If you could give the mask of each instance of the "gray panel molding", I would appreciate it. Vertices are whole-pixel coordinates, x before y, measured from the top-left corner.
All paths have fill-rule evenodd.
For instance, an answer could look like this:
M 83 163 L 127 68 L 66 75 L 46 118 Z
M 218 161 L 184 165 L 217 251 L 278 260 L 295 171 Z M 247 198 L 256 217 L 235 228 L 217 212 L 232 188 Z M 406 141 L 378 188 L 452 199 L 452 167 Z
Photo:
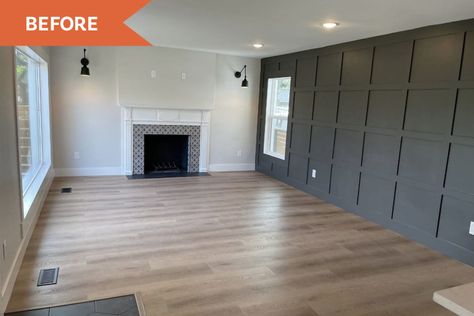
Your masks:
M 263 133 L 257 134 L 257 170 L 399 232 L 432 248 L 474 265 L 474 238 L 467 231 L 470 221 L 474 221 L 474 174 L 472 166 L 474 158 L 474 19 L 408 31 L 280 56 L 262 59 L 262 80 L 278 65 L 285 64 L 285 73 L 296 74 L 293 86 L 294 98 L 290 102 L 289 132 L 292 144 L 286 161 L 275 161 L 262 154 Z M 260 99 L 259 130 L 264 129 L 265 94 L 262 88 Z M 311 176 L 313 168 L 317 171 L 316 179 Z
M 459 66 L 461 61 L 464 37 L 464 33 L 459 33 L 436 36 L 429 38 L 416 39 L 413 56 L 411 79 L 412 82 L 454 81 L 458 79 L 459 73 Z
M 369 101 L 367 119 L 367 126 L 370 127 L 385 129 L 392 129 L 396 130 L 402 128 L 405 110 L 406 92 L 403 90 L 371 90 L 369 96 Z

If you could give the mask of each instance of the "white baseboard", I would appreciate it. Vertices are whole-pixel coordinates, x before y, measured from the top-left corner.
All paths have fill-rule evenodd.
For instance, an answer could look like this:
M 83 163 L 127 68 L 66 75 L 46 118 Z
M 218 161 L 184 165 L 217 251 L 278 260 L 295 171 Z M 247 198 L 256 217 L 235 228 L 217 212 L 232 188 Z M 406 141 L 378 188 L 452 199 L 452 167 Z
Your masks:
M 124 173 L 121 167 L 106 167 L 102 168 L 55 168 L 55 177 L 65 177 L 88 176 L 112 176 L 123 175 Z M 255 171 L 255 163 L 237 163 L 235 164 L 210 164 L 208 169 L 206 168 L 201 168 L 199 172 L 220 172 L 243 171 Z
M 123 175 L 121 167 L 104 167 L 102 168 L 56 168 L 55 171 L 56 177 L 66 177 L 87 176 L 108 176 Z
M 253 163 L 237 163 L 235 164 L 210 164 L 209 167 L 209 171 L 214 172 L 221 172 L 240 171 L 254 171 L 255 169 L 255 164 Z

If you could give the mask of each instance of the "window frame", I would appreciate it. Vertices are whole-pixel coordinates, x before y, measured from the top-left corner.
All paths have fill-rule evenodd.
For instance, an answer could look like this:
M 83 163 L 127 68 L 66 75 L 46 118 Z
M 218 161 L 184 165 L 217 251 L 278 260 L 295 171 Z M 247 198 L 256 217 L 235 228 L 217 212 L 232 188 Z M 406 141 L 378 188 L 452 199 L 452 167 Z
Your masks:
M 288 153 L 288 144 L 289 130 L 291 106 L 292 101 L 293 85 L 293 76 L 286 74 L 277 74 L 273 75 L 267 76 L 265 78 L 264 92 L 265 90 L 265 97 L 263 101 L 265 106 L 264 121 L 263 150 L 263 154 L 276 159 L 280 161 L 285 161 Z M 269 97 L 271 97 L 273 101 L 276 96 L 269 96 L 269 86 L 271 80 L 276 80 L 279 79 L 290 79 L 289 87 L 288 108 L 288 112 L 286 117 L 278 115 L 274 115 L 274 102 L 271 102 L 271 108 L 269 108 Z M 279 119 L 286 120 L 286 128 L 285 147 L 285 151 L 283 155 L 280 155 L 270 150 L 273 146 L 275 139 L 271 134 L 273 130 L 273 119 Z M 275 94 L 277 91 L 275 89 Z
M 34 90 L 36 100 L 34 106 L 35 115 L 33 117 L 36 121 L 37 127 L 35 131 L 35 137 L 31 132 L 30 137 L 31 146 L 33 147 L 33 142 L 36 142 L 39 158 L 39 163 L 32 173 L 29 177 L 28 181 L 24 181 L 20 168 L 20 160 L 18 170 L 21 179 L 20 183 L 23 197 L 22 204 L 23 218 L 26 218 L 45 179 L 51 167 L 51 142 L 50 119 L 49 82 L 49 63 L 31 48 L 26 46 L 15 46 L 15 56 L 14 65 L 16 70 L 16 55 L 18 51 L 36 64 L 34 78 L 35 85 Z M 17 126 L 18 124 L 18 103 L 16 85 L 17 77 L 15 72 L 15 101 Z M 18 154 L 20 149 L 20 134 L 18 129 L 17 133 L 18 141 Z M 17 158 L 20 159 L 20 154 Z

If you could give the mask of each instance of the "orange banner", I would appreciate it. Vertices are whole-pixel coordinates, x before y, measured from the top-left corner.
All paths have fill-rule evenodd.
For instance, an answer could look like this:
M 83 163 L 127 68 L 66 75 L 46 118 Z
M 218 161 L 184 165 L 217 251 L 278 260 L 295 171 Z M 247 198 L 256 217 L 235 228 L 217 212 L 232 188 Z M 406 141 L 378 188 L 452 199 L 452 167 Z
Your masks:
M 47 0 L 4 0 L 0 12 L 0 45 L 5 46 L 25 45 L 36 46 L 138 46 L 151 45 L 125 24 L 126 20 L 147 4 L 149 0 Z

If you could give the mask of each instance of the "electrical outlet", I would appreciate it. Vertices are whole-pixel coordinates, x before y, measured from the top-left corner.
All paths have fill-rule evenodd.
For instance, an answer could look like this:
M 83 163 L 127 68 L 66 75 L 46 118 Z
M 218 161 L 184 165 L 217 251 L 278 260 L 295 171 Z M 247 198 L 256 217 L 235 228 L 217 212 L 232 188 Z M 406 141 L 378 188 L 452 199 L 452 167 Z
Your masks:
M 181 77 L 182 80 L 186 80 L 187 78 L 187 74 L 184 72 L 182 72 Z
M 240 157 L 242 156 L 242 150 L 239 149 L 237 152 L 237 156 Z
M 74 152 L 74 160 L 79 160 L 80 158 L 80 153 L 78 152 Z
M 2 258 L 4 262 L 6 260 L 7 248 L 6 249 L 7 245 L 7 241 L 5 239 L 2 244 Z
M 316 178 L 317 173 L 316 169 L 312 169 L 312 178 Z
M 474 235 L 474 221 L 471 221 L 470 224 L 469 234 L 472 235 Z
M 157 71 L 155 70 L 151 70 L 150 75 L 152 79 L 156 79 L 157 77 Z

